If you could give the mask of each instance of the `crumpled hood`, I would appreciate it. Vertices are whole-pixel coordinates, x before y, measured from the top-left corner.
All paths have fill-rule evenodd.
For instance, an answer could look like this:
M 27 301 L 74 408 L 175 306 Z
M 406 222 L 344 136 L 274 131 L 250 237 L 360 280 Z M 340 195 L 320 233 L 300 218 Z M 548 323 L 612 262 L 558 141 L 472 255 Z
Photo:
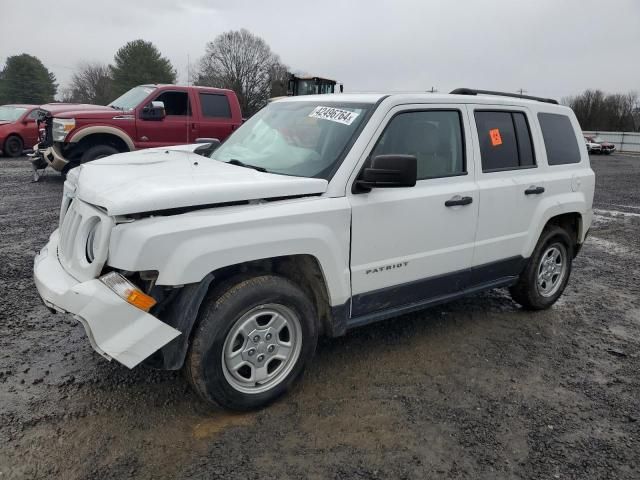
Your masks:
M 327 180 L 283 175 L 260 172 L 252 169 L 228 164 L 185 151 L 166 149 L 152 149 L 113 155 L 81 166 L 69 172 L 67 182 L 73 191 L 75 183 L 75 196 L 88 203 L 105 208 L 109 215 L 120 215 L 230 202 L 324 193 L 328 185 Z

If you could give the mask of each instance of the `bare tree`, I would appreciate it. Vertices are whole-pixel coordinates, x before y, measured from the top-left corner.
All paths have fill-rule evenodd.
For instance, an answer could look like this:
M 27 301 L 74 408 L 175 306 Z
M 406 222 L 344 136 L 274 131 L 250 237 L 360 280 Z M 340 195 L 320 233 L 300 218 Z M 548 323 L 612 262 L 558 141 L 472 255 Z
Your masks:
M 101 105 L 105 105 L 114 99 L 112 91 L 113 81 L 111 75 L 109 66 L 98 63 L 83 63 L 78 67 L 77 71 L 73 74 L 70 87 L 63 92 L 63 100 L 78 103 L 87 103 Z
M 635 131 L 640 130 L 640 126 L 637 121 L 637 113 L 640 106 L 640 102 L 637 93 L 633 92 L 625 94 L 606 94 L 599 90 L 587 90 L 579 95 L 563 99 L 563 103 L 571 107 L 574 111 L 583 129 L 588 130 L 613 131 Z
M 272 84 L 286 68 L 281 65 L 278 55 L 274 54 L 264 40 L 243 29 L 239 31 L 230 31 L 220 34 L 211 42 L 206 45 L 206 53 L 201 60 L 196 82 L 199 85 L 233 89 L 237 93 L 244 115 L 250 116 L 264 106 L 272 94 Z

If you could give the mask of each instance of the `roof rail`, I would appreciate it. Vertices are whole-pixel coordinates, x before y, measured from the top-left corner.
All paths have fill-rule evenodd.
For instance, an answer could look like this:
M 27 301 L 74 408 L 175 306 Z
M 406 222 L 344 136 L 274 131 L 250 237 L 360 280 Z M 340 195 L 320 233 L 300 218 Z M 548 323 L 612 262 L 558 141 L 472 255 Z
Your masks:
M 553 99 L 519 94 L 503 92 L 483 90 L 479 90 L 467 88 L 458 88 L 451 91 L 450 94 L 469 95 L 479 95 L 477 94 L 490 95 L 503 96 L 524 99 L 532 100 L 541 102 L 553 104 L 558 104 L 558 101 Z

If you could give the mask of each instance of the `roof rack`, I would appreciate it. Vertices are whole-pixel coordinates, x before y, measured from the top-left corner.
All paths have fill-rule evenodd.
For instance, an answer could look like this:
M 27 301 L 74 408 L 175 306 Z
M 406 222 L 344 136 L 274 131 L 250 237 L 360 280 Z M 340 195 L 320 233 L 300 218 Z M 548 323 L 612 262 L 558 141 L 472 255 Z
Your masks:
M 541 102 L 553 104 L 558 104 L 558 101 L 553 99 L 533 96 L 512 93 L 493 91 L 483 90 L 479 90 L 467 88 L 458 88 L 451 91 L 450 94 L 469 95 L 479 95 L 477 94 L 490 95 L 503 96 L 524 99 L 532 100 Z

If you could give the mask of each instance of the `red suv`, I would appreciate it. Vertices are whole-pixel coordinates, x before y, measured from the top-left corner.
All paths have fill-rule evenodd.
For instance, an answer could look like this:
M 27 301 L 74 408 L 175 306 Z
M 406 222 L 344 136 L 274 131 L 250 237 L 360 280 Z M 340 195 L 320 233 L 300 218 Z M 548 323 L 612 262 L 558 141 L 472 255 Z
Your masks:
M 6 155 L 10 157 L 16 157 L 21 156 L 25 148 L 30 149 L 38 142 L 38 130 L 36 122 L 38 115 L 38 105 L 16 104 L 0 106 L 0 149 Z
M 142 85 L 133 88 L 107 106 L 85 105 L 49 105 L 41 111 L 40 124 L 44 123 L 43 135 L 32 160 L 35 170 L 50 166 L 64 173 L 77 165 L 113 154 L 147 148 L 193 143 L 202 138 L 213 138 L 223 141 L 243 122 L 239 102 L 234 92 L 230 90 L 204 87 L 165 85 Z

